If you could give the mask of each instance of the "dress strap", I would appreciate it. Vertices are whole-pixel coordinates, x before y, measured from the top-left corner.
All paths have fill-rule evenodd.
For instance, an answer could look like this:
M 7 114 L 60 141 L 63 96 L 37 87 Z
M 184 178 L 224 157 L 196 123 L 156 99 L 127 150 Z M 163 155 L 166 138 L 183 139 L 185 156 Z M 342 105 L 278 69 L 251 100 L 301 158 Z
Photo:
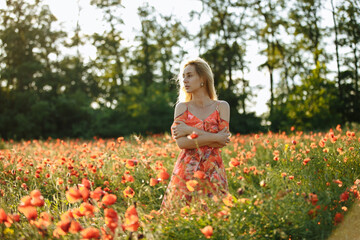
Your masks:
M 219 113 L 219 106 L 220 102 L 218 101 L 217 101 L 216 105 L 216 109 Z

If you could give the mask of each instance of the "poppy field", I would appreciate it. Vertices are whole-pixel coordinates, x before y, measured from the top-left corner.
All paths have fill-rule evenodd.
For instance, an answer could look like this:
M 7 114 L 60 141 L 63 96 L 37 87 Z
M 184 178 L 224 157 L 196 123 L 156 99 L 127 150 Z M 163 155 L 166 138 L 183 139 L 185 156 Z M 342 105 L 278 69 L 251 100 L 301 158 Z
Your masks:
M 172 173 L 173 166 L 180 151 L 169 134 L 144 137 L 134 135 L 126 138 L 104 139 L 95 137 L 91 140 L 69 139 L 55 139 L 20 141 L 0 141 L 0 239 L 222 239 L 328 239 L 342 224 L 354 209 L 359 208 L 360 190 L 360 135 L 356 128 L 344 130 L 339 126 L 326 132 L 301 132 L 293 128 L 288 132 L 233 135 L 229 144 L 221 150 L 226 169 L 230 193 L 223 197 L 204 197 L 176 209 L 161 211 L 161 203 Z M 203 175 L 197 172 L 186 186 L 197 197 Z

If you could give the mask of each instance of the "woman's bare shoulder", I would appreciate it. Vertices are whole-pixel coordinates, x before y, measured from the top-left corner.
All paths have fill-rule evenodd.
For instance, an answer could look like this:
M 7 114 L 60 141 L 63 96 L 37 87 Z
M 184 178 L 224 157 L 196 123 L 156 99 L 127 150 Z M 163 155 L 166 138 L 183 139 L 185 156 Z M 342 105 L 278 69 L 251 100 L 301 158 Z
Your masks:
M 225 109 L 230 109 L 230 107 L 228 103 L 224 100 L 217 100 L 219 108 L 220 108 L 220 110 L 222 109 L 227 110 Z
M 187 103 L 185 102 L 180 102 L 176 104 L 174 114 L 174 118 L 178 117 L 180 115 L 186 111 L 187 107 Z
M 228 103 L 226 101 L 222 100 L 218 100 L 218 109 L 220 114 L 220 118 L 229 122 L 230 120 L 230 107 Z

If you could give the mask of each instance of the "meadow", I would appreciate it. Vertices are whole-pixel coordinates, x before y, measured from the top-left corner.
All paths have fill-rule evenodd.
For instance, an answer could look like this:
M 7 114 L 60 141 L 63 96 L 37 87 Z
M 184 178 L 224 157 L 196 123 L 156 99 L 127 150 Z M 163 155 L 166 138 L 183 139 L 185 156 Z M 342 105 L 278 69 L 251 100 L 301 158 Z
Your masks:
M 18 141 L 0 141 L 0 239 L 187 239 L 328 239 L 342 224 L 354 209 L 359 208 L 360 190 L 360 133 L 353 129 L 343 129 L 339 126 L 326 132 L 304 132 L 291 128 L 288 132 L 241 135 L 233 135 L 228 146 L 222 149 L 222 155 L 226 167 L 230 193 L 222 198 L 204 198 L 169 212 L 160 211 L 161 203 L 176 159 L 180 151 L 169 134 L 144 137 L 134 135 L 126 138 L 104 139 L 95 137 L 91 140 L 69 139 L 57 139 Z M 196 174 L 188 186 L 196 197 L 201 178 Z M 344 238 L 349 232 L 340 235 Z

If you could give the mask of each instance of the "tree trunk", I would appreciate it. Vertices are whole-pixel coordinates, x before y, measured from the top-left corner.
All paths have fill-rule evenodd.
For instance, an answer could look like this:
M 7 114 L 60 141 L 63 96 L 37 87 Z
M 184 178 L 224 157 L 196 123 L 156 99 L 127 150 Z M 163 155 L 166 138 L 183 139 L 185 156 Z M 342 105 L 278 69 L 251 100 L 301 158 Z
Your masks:
M 337 69 L 338 84 L 339 92 L 339 97 L 341 105 L 343 105 L 343 92 L 341 79 L 340 68 L 339 48 L 338 39 L 338 29 L 337 25 L 335 8 L 333 2 L 333 0 L 331 0 L 332 11 L 332 15 L 334 24 L 335 38 L 336 57 Z M 343 108 L 341 108 L 341 114 L 343 123 L 345 120 L 345 109 Z

